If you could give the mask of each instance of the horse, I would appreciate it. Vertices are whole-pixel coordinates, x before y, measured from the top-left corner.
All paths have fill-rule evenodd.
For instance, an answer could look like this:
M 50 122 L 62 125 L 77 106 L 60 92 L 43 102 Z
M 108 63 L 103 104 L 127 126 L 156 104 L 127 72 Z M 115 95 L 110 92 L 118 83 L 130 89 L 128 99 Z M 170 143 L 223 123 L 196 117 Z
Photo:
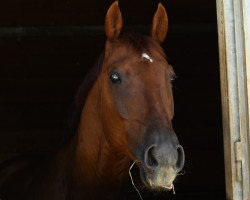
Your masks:
M 132 166 L 137 165 L 139 169 L 141 182 L 152 191 L 168 191 L 173 189 L 176 176 L 183 169 L 185 157 L 183 148 L 180 144 L 171 124 L 174 113 L 174 106 L 172 90 L 172 81 L 175 75 L 173 69 L 168 63 L 161 45 L 166 36 L 168 27 L 168 17 L 164 7 L 160 2 L 154 16 L 149 36 L 136 33 L 123 33 L 123 19 L 117 0 L 109 8 L 106 15 L 105 26 L 106 37 L 105 50 L 95 71 L 96 76 L 92 81 L 85 98 L 79 99 L 81 110 L 75 135 L 61 148 L 55 153 L 47 157 L 39 156 L 28 158 L 20 158 L 8 161 L 2 164 L 0 168 L 0 199 L 13 200 L 19 199 L 32 200 L 60 200 L 64 199 L 71 200 L 124 199 L 126 195 L 123 189 L 124 184 L 129 181 L 129 173 Z

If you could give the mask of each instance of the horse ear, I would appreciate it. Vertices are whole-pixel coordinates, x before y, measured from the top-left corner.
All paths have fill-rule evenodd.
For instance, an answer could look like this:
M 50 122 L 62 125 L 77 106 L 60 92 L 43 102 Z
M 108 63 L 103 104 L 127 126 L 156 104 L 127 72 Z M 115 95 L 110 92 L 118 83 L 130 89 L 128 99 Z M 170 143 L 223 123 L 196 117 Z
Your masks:
M 158 5 L 158 8 L 155 14 L 153 19 L 153 23 L 151 29 L 151 37 L 160 43 L 162 43 L 164 40 L 166 36 L 168 29 L 168 19 L 166 11 L 164 7 L 160 2 Z
M 118 1 L 115 1 L 109 8 L 107 12 L 105 24 L 106 35 L 107 35 L 108 40 L 112 41 L 117 38 L 118 38 L 120 34 L 122 29 L 123 21 L 121 12 L 119 8 Z

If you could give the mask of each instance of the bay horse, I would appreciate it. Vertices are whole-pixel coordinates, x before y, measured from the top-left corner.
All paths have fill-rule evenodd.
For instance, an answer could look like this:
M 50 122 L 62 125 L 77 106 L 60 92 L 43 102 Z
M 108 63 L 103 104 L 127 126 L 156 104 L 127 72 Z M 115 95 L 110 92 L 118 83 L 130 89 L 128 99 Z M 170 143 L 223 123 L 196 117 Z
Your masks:
M 20 158 L 3 163 L 0 168 L 0 199 L 5 200 L 15 200 L 19 199 L 32 200 L 86 200 L 109 199 L 124 199 L 126 195 L 122 189 L 124 182 L 129 181 L 129 173 L 131 162 L 139 167 L 141 180 L 150 190 L 173 190 L 173 183 L 175 178 L 184 165 L 184 151 L 178 140 L 171 123 L 174 113 L 174 107 L 171 80 L 174 76 L 174 71 L 167 61 L 163 50 L 160 45 L 166 37 L 168 26 L 168 17 L 164 7 L 160 2 L 154 16 L 150 36 L 145 36 L 130 33 L 124 34 L 122 30 L 123 21 L 117 0 L 108 9 L 106 17 L 105 28 L 107 39 L 103 56 L 99 65 L 98 74 L 84 101 L 78 127 L 76 133 L 65 146 L 52 156 L 45 158 L 38 156 L 32 159 L 24 159 Z

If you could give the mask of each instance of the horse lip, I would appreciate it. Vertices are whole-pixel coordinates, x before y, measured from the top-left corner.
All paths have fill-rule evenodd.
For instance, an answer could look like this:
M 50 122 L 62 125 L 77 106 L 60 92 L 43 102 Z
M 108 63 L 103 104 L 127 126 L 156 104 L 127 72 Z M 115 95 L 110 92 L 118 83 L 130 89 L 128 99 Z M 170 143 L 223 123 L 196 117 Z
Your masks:
M 173 190 L 174 186 L 173 183 L 169 183 L 165 185 L 161 184 L 154 183 L 154 181 L 152 179 L 148 178 L 146 174 L 151 172 L 149 171 L 151 170 L 146 170 L 141 163 L 138 163 L 138 166 L 140 170 L 140 174 L 141 180 L 144 184 L 144 185 L 153 190 L 162 190 L 169 191 Z
M 174 186 L 173 183 L 166 185 L 159 185 L 153 181 L 151 180 L 153 179 L 147 178 L 147 177 L 145 173 L 150 173 L 150 171 L 148 171 L 146 172 L 143 166 L 139 163 L 138 162 L 138 166 L 140 170 L 140 174 L 141 180 L 144 184 L 146 186 L 151 189 L 156 190 L 154 189 L 158 190 L 159 189 L 168 191 L 172 190 Z
M 150 180 L 149 182 L 150 188 L 154 189 L 158 189 L 162 190 L 171 191 L 172 190 L 174 186 L 173 187 L 173 183 L 170 184 L 172 185 L 158 185 L 160 186 L 153 184 Z
M 172 182 L 170 186 L 163 186 L 164 189 L 171 190 L 173 189 L 173 184 Z

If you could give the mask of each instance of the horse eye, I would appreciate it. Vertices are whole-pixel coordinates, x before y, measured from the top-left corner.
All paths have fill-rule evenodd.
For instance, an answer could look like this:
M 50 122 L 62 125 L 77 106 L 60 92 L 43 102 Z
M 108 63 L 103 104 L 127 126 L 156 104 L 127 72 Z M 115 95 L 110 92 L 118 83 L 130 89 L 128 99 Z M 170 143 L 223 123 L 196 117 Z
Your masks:
M 111 75 L 110 73 L 110 78 L 111 82 L 117 84 L 117 83 L 121 83 L 121 79 L 119 75 L 116 73 L 112 73 Z

